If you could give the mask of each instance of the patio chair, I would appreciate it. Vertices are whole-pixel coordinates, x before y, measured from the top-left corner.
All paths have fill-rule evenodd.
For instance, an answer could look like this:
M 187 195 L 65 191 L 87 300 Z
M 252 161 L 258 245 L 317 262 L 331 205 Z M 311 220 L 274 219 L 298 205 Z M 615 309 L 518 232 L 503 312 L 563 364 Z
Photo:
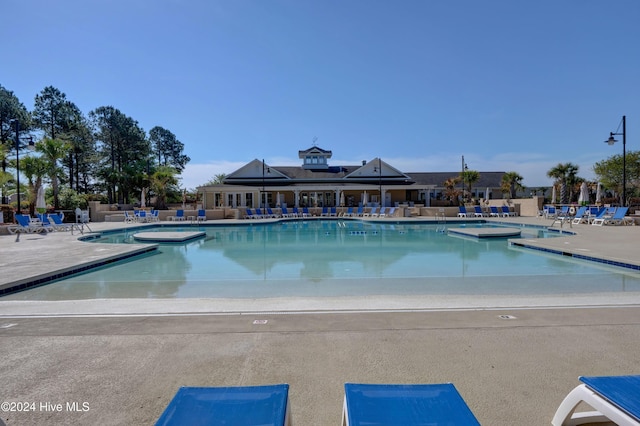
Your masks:
M 380 217 L 393 217 L 395 214 L 396 208 L 394 207 L 390 207 L 388 211 L 383 215 L 381 213 Z
M 341 212 L 340 215 L 342 217 L 349 217 L 353 216 L 353 207 L 348 207 L 346 211 Z
M 372 213 L 371 216 L 374 217 L 384 217 L 386 214 L 386 210 L 387 208 L 383 206 L 384 207 L 380 207 L 379 212 L 375 213 L 376 214 Z
M 301 215 L 297 207 L 293 207 L 291 216 L 289 217 L 296 217 L 296 218 L 301 216 Z
M 516 212 L 510 210 L 509 206 L 505 205 L 501 206 L 503 216 L 505 217 L 509 217 L 516 216 Z
M 463 206 L 459 206 L 459 213 L 456 215 L 459 217 L 467 217 L 467 212 L 466 207 L 462 205 Z
M 62 214 L 54 213 L 48 215 L 49 219 L 54 223 L 52 225 L 56 231 L 68 231 L 72 228 L 71 227 L 70 225 L 63 222 L 63 218 Z
M 330 217 L 337 217 L 337 212 L 336 207 L 331 207 L 330 210 Z
M 46 232 L 41 223 L 37 223 L 32 221 L 30 216 L 21 214 L 16 214 L 14 215 L 17 225 L 11 225 L 8 227 L 8 231 L 13 234 L 18 233 L 32 233 L 34 232 L 39 233 Z
M 198 214 L 196 218 L 197 221 L 205 221 L 207 220 L 206 213 L 205 209 L 199 209 L 198 212 Z
M 177 211 L 176 209 L 176 214 L 174 218 L 175 221 L 183 221 L 185 220 L 184 211 L 185 210 L 179 209 Z
M 346 383 L 342 420 L 342 426 L 379 425 L 401 425 L 405 426 L 420 425 L 480 425 L 476 418 L 452 383 L 440 384 L 409 384 L 405 385 L 391 384 L 360 384 Z
M 568 425 L 577 425 L 591 423 L 613 422 L 619 425 L 640 425 L 640 417 L 640 376 L 612 376 L 578 377 L 583 383 L 572 390 L 564 399 L 557 410 L 551 424 L 555 426 Z M 582 412 L 575 412 L 580 403 L 585 403 L 595 410 L 594 411 Z
M 321 215 L 323 217 L 328 217 L 329 215 L 329 211 L 327 206 L 323 206 L 322 208 Z
M 490 206 L 490 216 L 493 217 L 497 217 L 504 216 L 498 210 L 497 206 Z
M 485 215 L 484 211 L 483 211 L 481 206 L 474 206 L 474 217 L 485 217 Z
M 124 219 L 125 223 L 133 223 L 137 221 L 135 214 L 127 211 L 124 211 Z
M 167 425 L 205 424 L 218 425 L 260 425 L 291 426 L 289 411 L 288 390 L 289 386 L 285 384 L 273 385 L 237 387 L 181 387 L 177 392 L 156 423 L 156 426 Z
M 610 218 L 606 219 L 604 223 L 608 225 L 631 225 L 636 223 L 633 219 L 626 217 L 628 211 L 628 207 L 618 207 L 615 212 Z
M 587 223 L 588 221 L 588 207 L 584 206 L 578 208 L 575 215 L 572 220 L 572 224 L 574 224 Z
M 37 218 L 36 222 L 39 221 L 46 232 L 52 232 L 56 230 L 56 229 L 51 222 L 46 214 L 38 213 L 36 214 Z
M 369 212 L 363 212 L 363 217 L 371 217 L 378 216 L 378 207 L 375 207 L 375 206 L 371 208 Z
M 362 217 L 364 214 L 364 206 L 360 205 L 357 210 L 357 212 L 353 215 Z
M 282 207 L 281 210 L 281 216 L 284 218 L 289 218 L 290 216 L 290 214 L 287 208 L 288 207 Z
M 274 213 L 270 207 L 267 207 L 267 216 L 272 218 L 276 218 L 281 217 L 278 214 Z
M 600 226 L 604 225 L 606 221 L 614 216 L 615 214 L 616 209 L 611 207 L 609 208 L 602 208 L 599 212 L 596 217 L 591 219 L 591 225 Z

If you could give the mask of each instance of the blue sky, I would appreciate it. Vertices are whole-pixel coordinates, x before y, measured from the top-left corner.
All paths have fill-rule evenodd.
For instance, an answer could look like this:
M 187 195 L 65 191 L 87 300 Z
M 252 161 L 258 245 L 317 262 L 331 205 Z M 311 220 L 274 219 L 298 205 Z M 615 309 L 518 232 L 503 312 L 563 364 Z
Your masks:
M 557 163 L 571 162 L 580 166 L 579 175 L 593 180 L 592 164 L 622 152 L 621 143 L 611 147 L 602 142 L 618 128 L 622 115 L 627 115 L 627 150 L 638 150 L 637 126 L 640 119 L 640 0 L 440 0 L 125 0 L 2 0 L 0 37 L 3 41 L 0 83 L 32 110 L 34 96 L 49 84 L 59 89 L 85 113 L 109 104 L 138 121 L 147 132 L 157 124 L 173 132 L 185 145 L 185 153 L 192 158 L 183 175 L 182 185 L 191 189 L 220 173 L 229 173 L 257 157 L 272 165 L 300 165 L 297 152 L 315 144 L 333 152 L 332 165 L 355 164 L 378 157 L 405 172 L 460 170 L 462 155 L 472 171 L 518 171 L 527 186 L 550 186 L 546 172 Z

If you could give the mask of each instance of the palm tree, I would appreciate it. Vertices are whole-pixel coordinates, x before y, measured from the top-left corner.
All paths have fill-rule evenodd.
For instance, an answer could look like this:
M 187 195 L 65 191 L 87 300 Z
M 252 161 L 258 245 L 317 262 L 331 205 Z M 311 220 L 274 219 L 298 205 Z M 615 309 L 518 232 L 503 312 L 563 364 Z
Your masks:
M 66 157 L 71 147 L 67 142 L 59 139 L 55 139 L 45 138 L 36 144 L 36 151 L 41 152 L 48 164 L 48 174 L 51 180 L 54 199 L 54 208 L 59 209 L 59 199 L 58 195 L 59 191 L 58 184 L 58 177 L 61 173 L 61 169 L 58 164 L 59 161 Z
M 472 185 L 477 182 L 480 178 L 480 174 L 478 171 L 465 169 L 463 173 L 462 171 L 460 177 L 463 183 L 467 184 L 468 198 L 471 198 Z
M 444 193 L 445 197 L 451 201 L 458 198 L 460 192 L 457 187 L 457 186 L 460 181 L 460 177 L 453 177 L 448 179 L 443 183 L 444 189 Z
M 547 175 L 555 180 L 554 184 L 560 185 L 560 202 L 566 205 L 569 201 L 569 195 L 573 196 L 573 190 L 571 190 L 570 194 L 567 194 L 567 186 L 575 184 L 577 177 L 577 171 L 579 170 L 579 166 L 569 163 L 564 164 L 560 163 L 547 172 Z
M 516 198 L 518 190 L 523 190 L 524 188 L 522 184 L 523 177 L 513 170 L 512 172 L 506 172 L 503 176 L 501 182 L 501 191 L 505 194 L 509 194 L 510 199 Z
M 178 184 L 178 181 L 176 177 L 177 172 L 174 168 L 166 166 L 161 166 L 150 176 L 149 181 L 151 189 L 155 194 L 156 198 L 155 208 L 159 210 L 166 209 L 166 204 L 167 190 L 169 186 Z
M 48 175 L 49 168 L 49 164 L 44 158 L 31 155 L 28 155 L 21 159 L 21 172 L 27 177 L 29 190 L 29 206 L 30 214 L 34 215 L 36 198 L 39 189 L 43 184 L 43 178 Z

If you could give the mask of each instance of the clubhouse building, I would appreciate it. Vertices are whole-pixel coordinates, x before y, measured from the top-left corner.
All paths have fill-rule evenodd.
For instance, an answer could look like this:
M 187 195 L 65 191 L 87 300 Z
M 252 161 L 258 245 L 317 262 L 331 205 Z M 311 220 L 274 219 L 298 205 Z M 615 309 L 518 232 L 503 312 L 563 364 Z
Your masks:
M 430 206 L 443 198 L 445 180 L 461 176 L 459 172 L 404 172 L 378 158 L 355 165 L 330 165 L 332 152 L 313 145 L 310 149 L 298 151 L 298 156 L 303 164 L 299 166 L 277 166 L 255 159 L 225 177 L 222 184 L 202 186 L 197 189 L 202 198 L 202 208 L 213 209 L 220 207 L 242 208 L 269 207 L 343 207 L 364 205 L 373 206 L 415 205 Z M 480 178 L 471 189 L 472 197 L 478 199 L 502 198 L 500 187 L 503 172 L 480 172 Z

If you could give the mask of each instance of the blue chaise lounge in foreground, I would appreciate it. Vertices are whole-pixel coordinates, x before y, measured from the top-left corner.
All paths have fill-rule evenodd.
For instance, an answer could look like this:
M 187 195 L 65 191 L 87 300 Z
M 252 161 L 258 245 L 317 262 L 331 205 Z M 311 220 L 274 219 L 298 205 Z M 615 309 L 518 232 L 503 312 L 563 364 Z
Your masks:
M 155 426 L 164 425 L 262 425 L 285 426 L 291 425 L 288 398 L 288 384 L 238 387 L 181 387 L 166 408 L 157 422 Z
M 552 421 L 552 425 L 556 426 L 577 425 L 589 423 L 600 423 L 608 421 L 621 426 L 640 425 L 640 376 L 635 375 L 631 376 L 606 376 L 584 377 L 578 379 L 584 383 L 575 388 L 567 395 L 558 408 Z M 575 412 L 580 403 L 586 403 L 596 411 Z
M 385 425 L 400 425 L 404 426 L 423 425 L 463 425 L 467 426 L 480 425 L 480 424 L 452 383 L 441 384 L 359 384 L 347 383 L 346 382 L 342 426 Z

